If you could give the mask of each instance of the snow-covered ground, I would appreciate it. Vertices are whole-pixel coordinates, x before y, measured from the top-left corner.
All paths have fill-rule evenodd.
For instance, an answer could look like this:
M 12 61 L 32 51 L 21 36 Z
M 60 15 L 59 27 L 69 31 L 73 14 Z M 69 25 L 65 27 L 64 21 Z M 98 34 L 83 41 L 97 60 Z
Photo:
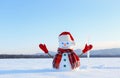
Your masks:
M 57 71 L 52 69 L 52 59 L 0 59 L 0 78 L 120 78 L 120 58 L 91 58 L 89 59 L 85 58 L 81 58 L 81 66 L 79 70 L 77 71 Z

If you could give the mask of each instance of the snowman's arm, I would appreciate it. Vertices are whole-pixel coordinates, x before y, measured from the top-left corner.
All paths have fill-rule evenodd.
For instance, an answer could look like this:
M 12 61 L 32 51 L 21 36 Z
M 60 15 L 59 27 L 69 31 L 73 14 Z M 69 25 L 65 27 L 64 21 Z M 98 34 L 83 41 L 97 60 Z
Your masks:
M 53 57 L 49 52 L 45 44 L 39 44 L 39 48 L 45 53 L 48 54 L 48 57 L 49 55 L 52 59 Z
M 79 56 L 80 57 L 85 53 L 81 53 Z
M 48 52 L 48 56 L 52 58 L 54 57 Z
M 74 52 L 80 57 L 84 54 L 81 50 L 75 50 Z

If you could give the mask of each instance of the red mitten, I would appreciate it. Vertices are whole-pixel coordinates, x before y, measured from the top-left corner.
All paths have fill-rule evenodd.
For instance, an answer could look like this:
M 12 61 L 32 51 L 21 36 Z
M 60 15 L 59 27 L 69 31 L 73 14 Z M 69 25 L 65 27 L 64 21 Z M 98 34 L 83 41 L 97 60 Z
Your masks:
M 84 50 L 83 48 L 82 52 L 85 53 L 90 50 L 91 50 L 93 46 L 91 44 L 89 45 L 86 44 Z
M 46 53 L 48 53 L 48 50 L 45 44 L 41 44 L 40 43 L 39 48 L 45 52 Z

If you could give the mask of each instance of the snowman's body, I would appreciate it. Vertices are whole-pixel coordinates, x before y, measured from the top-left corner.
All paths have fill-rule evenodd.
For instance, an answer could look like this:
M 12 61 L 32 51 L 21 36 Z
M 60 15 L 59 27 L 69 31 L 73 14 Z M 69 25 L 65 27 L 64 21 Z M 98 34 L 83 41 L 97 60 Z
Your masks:
M 74 70 L 78 69 L 80 65 L 80 61 L 79 58 L 72 49 L 66 49 L 58 48 L 58 52 L 55 56 L 53 62 L 53 68 L 61 70 Z
M 68 53 L 63 53 L 62 56 L 59 68 L 61 70 L 71 70 L 71 65 L 69 60 Z
M 55 57 L 53 61 L 53 68 L 61 70 L 69 70 L 78 69 L 80 65 L 79 57 L 77 56 L 73 50 L 73 48 L 75 44 L 73 40 L 70 39 L 72 38 L 68 35 L 60 35 L 59 38 L 59 45 L 58 52 Z

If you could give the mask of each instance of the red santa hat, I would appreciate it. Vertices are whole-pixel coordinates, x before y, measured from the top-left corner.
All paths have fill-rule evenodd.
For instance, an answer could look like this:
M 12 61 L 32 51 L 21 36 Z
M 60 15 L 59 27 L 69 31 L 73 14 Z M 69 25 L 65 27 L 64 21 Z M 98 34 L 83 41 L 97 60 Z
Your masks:
M 69 41 L 74 42 L 74 38 L 72 36 L 70 32 L 62 32 L 59 36 L 59 41 Z

